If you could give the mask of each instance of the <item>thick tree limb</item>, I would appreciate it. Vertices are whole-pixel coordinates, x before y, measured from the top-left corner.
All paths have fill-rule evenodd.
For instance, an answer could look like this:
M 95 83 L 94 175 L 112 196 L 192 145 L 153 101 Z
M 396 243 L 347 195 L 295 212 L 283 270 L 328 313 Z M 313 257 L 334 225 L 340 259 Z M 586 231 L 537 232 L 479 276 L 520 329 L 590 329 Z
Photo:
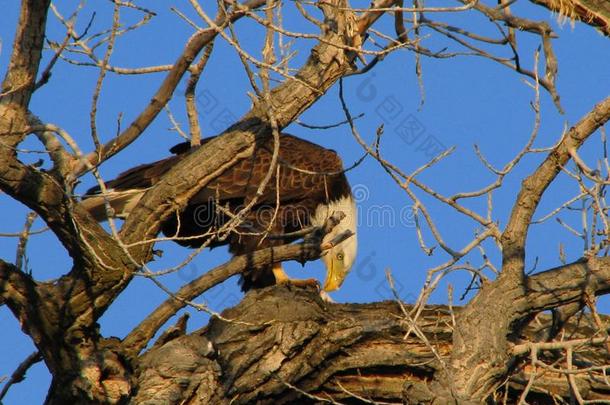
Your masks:
M 0 305 L 6 304 L 18 320 L 24 332 L 30 336 L 44 358 L 48 367 L 54 371 L 60 362 L 57 358 L 61 356 L 57 348 L 62 344 L 55 338 L 62 327 L 62 323 L 67 321 L 69 310 L 64 309 L 64 314 L 58 313 L 58 306 L 64 305 L 60 296 L 50 292 L 49 284 L 35 282 L 32 278 L 21 271 L 11 264 L 0 260 Z
M 394 302 L 359 305 L 339 305 L 322 302 L 316 292 L 280 286 L 250 293 L 237 307 L 223 312 L 225 320 L 213 319 L 208 327 L 192 335 L 178 338 L 145 354 L 140 360 L 138 392 L 131 403 L 166 403 L 169 398 L 181 398 L 192 404 L 250 403 L 256 400 L 262 403 L 309 403 L 299 392 L 304 390 L 311 396 L 346 403 L 355 395 L 366 399 L 387 402 L 433 402 L 433 394 L 426 383 L 443 368 L 429 348 L 430 343 L 443 358 L 448 359 L 452 349 L 451 312 L 445 307 L 429 307 L 416 322 L 428 343 L 412 335 L 405 341 L 404 337 L 411 324 L 400 307 Z M 575 279 L 572 289 L 582 294 L 579 280 L 587 279 L 582 270 L 582 263 L 574 263 L 530 277 L 533 312 L 545 309 L 539 302 L 550 302 L 553 288 L 561 287 L 562 280 Z M 540 373 L 530 393 L 535 398 L 550 399 L 551 394 L 569 398 L 570 390 L 564 376 L 551 373 Z M 609 399 L 610 393 L 602 377 L 602 369 L 577 375 L 576 379 L 585 399 Z M 580 367 L 602 366 L 610 362 L 608 354 L 603 347 L 594 345 L 578 354 Z M 508 397 L 514 400 L 525 387 L 534 370 L 526 367 L 511 377 Z M 538 326 L 524 331 L 523 341 L 537 342 L 541 330 L 553 326 L 549 316 L 538 317 Z M 581 320 L 579 324 L 570 323 L 567 328 L 569 339 L 582 339 L 591 336 L 590 325 Z M 600 259 L 595 271 L 603 278 L 610 270 L 609 258 Z M 548 351 L 539 355 L 538 360 L 553 364 L 555 354 Z M 562 303 L 574 300 L 567 296 Z
M 3 81 L 0 93 L 0 120 L 6 123 L 0 127 L 0 134 L 5 145 L 14 146 L 20 141 L 22 134 L 16 134 L 25 124 L 25 115 L 32 94 L 35 88 L 36 78 L 42 53 L 42 49 L 44 41 L 48 8 L 51 0 L 38 1 L 34 0 L 21 1 L 21 7 L 18 27 L 13 44 L 12 52 L 6 76 Z
M 523 301 L 515 303 L 529 313 L 551 309 L 574 303 L 584 302 L 584 295 L 589 293 L 597 295 L 607 294 L 610 290 L 610 257 L 597 258 L 593 257 L 555 268 L 526 278 L 526 295 Z
M 55 234 L 71 256 L 77 258 L 83 262 L 88 262 L 93 266 L 97 266 L 95 256 L 106 257 L 106 262 L 111 266 L 116 265 L 116 255 L 108 254 L 109 250 L 104 248 L 94 249 L 98 244 L 91 244 L 89 249 L 83 242 L 83 236 L 82 229 L 87 229 L 88 240 L 105 241 L 117 251 L 116 242 L 82 209 L 78 209 L 64 187 L 53 175 L 23 164 L 0 144 L 0 158 L 5 157 L 4 164 L 0 166 L 0 189 L 27 206 L 38 214 Z
M 431 347 L 445 360 L 452 349 L 451 311 L 445 306 L 429 306 L 416 323 L 426 341 L 412 334 L 406 335 L 410 325 L 400 305 L 392 301 L 369 304 L 332 304 L 323 302 L 315 291 L 281 286 L 249 292 L 240 304 L 221 313 L 224 319 L 213 318 L 207 327 L 188 336 L 181 337 L 143 355 L 139 376 L 140 390 L 131 403 L 161 404 L 179 398 L 187 404 L 240 404 L 333 403 L 363 403 L 353 398 L 382 403 L 433 403 L 434 399 L 427 382 L 442 367 Z M 551 373 L 540 374 L 530 392 L 530 399 L 550 400 L 554 394 L 569 399 L 569 386 L 564 376 Z M 577 375 L 579 386 L 586 387 L 585 398 L 610 399 L 610 388 L 604 383 L 601 369 L 590 373 Z M 601 346 L 592 346 L 576 355 L 581 364 L 604 365 L 610 361 L 610 357 Z M 509 403 L 515 403 L 528 381 L 533 370 L 526 368 L 510 378 Z M 582 319 L 580 324 L 572 323 L 567 328 L 572 340 L 587 337 L 587 323 Z M 524 331 L 523 340 L 536 341 L 539 329 L 533 328 Z M 539 316 L 540 327 L 549 327 L 552 322 L 549 316 Z M 554 352 L 539 353 L 541 361 L 553 361 Z

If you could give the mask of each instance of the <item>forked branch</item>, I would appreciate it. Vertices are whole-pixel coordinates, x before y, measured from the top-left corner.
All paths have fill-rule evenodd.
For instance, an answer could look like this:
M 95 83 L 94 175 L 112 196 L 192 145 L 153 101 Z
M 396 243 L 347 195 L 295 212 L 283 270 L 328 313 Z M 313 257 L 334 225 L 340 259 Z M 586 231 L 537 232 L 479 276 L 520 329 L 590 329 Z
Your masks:
M 570 158 L 570 150 L 577 150 L 583 143 L 590 136 L 610 119 L 610 96 L 597 105 L 565 134 L 562 139 L 553 149 L 534 173 L 525 179 L 516 200 L 507 225 L 502 235 L 503 257 L 503 268 L 502 277 L 509 277 L 513 279 L 520 277 L 524 269 L 525 249 L 525 243 L 530 224 L 534 213 L 546 189 L 561 171 Z

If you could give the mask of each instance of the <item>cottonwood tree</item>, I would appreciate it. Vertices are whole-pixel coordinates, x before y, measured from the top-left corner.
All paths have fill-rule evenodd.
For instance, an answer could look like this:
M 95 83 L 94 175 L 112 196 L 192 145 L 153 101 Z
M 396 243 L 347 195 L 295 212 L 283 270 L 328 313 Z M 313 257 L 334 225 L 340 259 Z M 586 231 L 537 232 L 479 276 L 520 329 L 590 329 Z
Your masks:
M 193 32 L 185 44 L 174 44 L 180 55 L 166 66 L 123 67 L 111 57 L 119 42 L 146 24 L 155 24 L 155 11 L 131 2 L 111 1 L 112 21 L 100 30 L 92 9 L 109 5 L 53 5 L 47 0 L 23 0 L 12 47 L 0 95 L 0 190 L 32 210 L 21 233 L 17 260 L 0 259 L 0 303 L 10 309 L 37 349 L 6 382 L 6 388 L 18 380 L 32 363 L 42 360 L 53 376 L 46 403 L 402 403 L 557 403 L 610 398 L 607 318 L 596 311 L 596 297 L 610 292 L 609 225 L 605 188 L 610 180 L 604 126 L 610 117 L 610 97 L 590 107 L 590 112 L 557 136 L 554 146 L 536 147 L 540 97 L 550 97 L 560 111 L 562 105 L 555 84 L 559 64 L 553 52 L 554 33 L 547 21 L 535 21 L 511 12 L 512 1 L 442 1 L 429 5 L 423 1 L 376 0 L 360 9 L 347 0 L 281 2 L 277 0 L 191 2 L 173 10 Z M 414 305 L 399 300 L 367 304 L 334 304 L 323 301 L 315 290 L 277 286 L 248 293 L 238 305 L 214 316 L 205 328 L 186 334 L 186 316 L 152 340 L 172 316 L 207 290 L 255 263 L 317 259 L 321 252 L 317 238 L 307 237 L 299 243 L 257 251 L 210 270 L 176 290 L 122 339 L 103 336 L 96 323 L 139 273 L 155 278 L 148 268 L 162 221 L 181 207 L 219 172 L 252 153 L 254 142 L 288 126 L 345 76 L 366 75 L 389 54 L 402 49 L 417 56 L 418 73 L 421 58 L 448 58 L 464 53 L 480 56 L 511 69 L 531 85 L 536 121 L 528 143 L 500 169 L 493 166 L 480 151 L 482 170 L 489 170 L 495 180 L 479 190 L 447 195 L 418 179 L 454 151 L 446 150 L 418 169 L 400 167 L 382 155 L 383 128 L 379 128 L 372 144 L 362 137 L 342 90 L 340 115 L 368 156 L 376 161 L 412 202 L 422 249 L 428 249 L 424 234 L 431 234 L 447 262 L 428 270 L 427 281 Z M 80 207 L 76 188 L 82 175 L 91 173 L 103 184 L 97 167 L 132 145 L 170 102 L 183 103 L 189 121 L 183 134 L 198 145 L 201 135 L 196 91 L 216 42 L 228 43 L 239 54 L 252 86 L 252 109 L 170 171 L 143 198 L 122 225 L 101 226 Z M 541 219 L 548 220 L 577 205 L 583 216 L 582 230 L 571 229 L 584 243 L 581 258 L 552 269 L 528 274 L 525 258 L 526 239 L 541 198 L 559 175 L 576 183 L 579 193 Z M 64 65 L 92 70 L 95 90 L 91 102 L 90 127 L 75 135 L 38 117 L 30 102 Z M 116 135 L 101 134 L 96 125 L 104 81 L 112 75 L 153 75 L 158 90 L 129 124 L 119 123 Z M 72 258 L 72 267 L 53 281 L 36 280 L 26 269 L 23 256 L 34 218 L 39 216 Z M 610 4 L 601 0 L 533 0 L 536 4 L 599 29 L 602 35 L 610 35 Z M 443 241 L 423 194 L 474 222 L 481 231 L 458 250 Z M 504 184 L 504 179 L 526 156 L 536 158 L 540 164 L 524 178 L 505 225 L 500 225 L 493 210 L 493 193 Z M 449 272 L 459 270 L 472 274 L 472 298 L 463 307 L 427 305 L 429 296 Z M 485 16 L 496 33 L 483 35 L 442 22 L 450 12 Z M 21 144 L 36 136 L 52 166 L 27 163 Z M 501 253 L 501 264 L 487 258 L 480 268 L 469 265 L 466 257 L 489 248 L 484 242 L 492 241 Z M 235 30 L 243 23 L 259 34 L 261 54 L 242 46 Z M 519 42 L 523 36 L 538 38 L 540 49 L 529 66 L 521 62 Z M 599 165 L 580 156 L 579 149 L 588 138 L 599 144 Z M 426 45 L 431 36 L 458 44 L 461 51 L 433 50 Z M 309 28 L 298 33 L 285 28 L 284 15 L 299 16 Z M 49 18 L 60 22 L 66 30 L 60 39 L 46 33 Z M 310 43 L 308 58 L 297 67 L 291 51 Z M 482 212 L 471 208 L 470 200 L 490 202 Z

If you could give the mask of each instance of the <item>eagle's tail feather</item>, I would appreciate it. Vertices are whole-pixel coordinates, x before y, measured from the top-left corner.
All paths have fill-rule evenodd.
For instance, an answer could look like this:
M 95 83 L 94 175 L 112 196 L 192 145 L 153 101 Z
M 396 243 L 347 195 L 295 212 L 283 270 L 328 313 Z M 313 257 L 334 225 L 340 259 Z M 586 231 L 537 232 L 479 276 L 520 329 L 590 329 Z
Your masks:
M 109 191 L 104 195 L 99 194 L 87 196 L 81 201 L 80 206 L 87 210 L 94 218 L 95 220 L 100 222 L 107 220 L 107 215 L 105 201 L 107 200 L 114 211 L 114 217 L 121 218 L 126 218 L 145 192 L 142 190 L 130 190 L 128 191 Z

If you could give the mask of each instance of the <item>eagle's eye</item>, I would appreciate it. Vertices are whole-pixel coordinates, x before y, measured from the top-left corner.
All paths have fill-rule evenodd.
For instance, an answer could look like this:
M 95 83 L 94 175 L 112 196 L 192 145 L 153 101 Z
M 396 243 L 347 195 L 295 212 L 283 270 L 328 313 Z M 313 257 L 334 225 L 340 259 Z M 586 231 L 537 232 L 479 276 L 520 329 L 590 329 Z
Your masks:
M 343 260 L 344 258 L 344 254 L 342 253 L 337 253 L 336 256 L 337 260 Z

